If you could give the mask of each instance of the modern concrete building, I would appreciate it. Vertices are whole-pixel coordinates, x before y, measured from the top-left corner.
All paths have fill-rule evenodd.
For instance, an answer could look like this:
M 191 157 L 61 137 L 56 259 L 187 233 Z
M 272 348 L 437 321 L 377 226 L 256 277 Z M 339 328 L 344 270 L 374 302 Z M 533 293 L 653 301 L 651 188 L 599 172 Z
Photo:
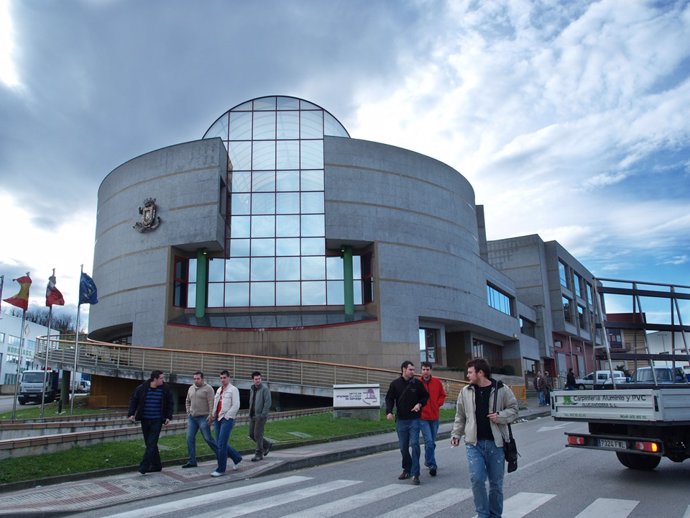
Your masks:
M 510 268 L 492 267 L 487 260 L 482 208 L 476 206 L 472 186 L 458 171 L 430 157 L 385 144 L 354 139 L 326 109 L 294 97 L 274 96 L 254 99 L 230 109 L 213 123 L 201 139 L 156 150 L 132 159 L 113 170 L 99 187 L 97 225 L 93 277 L 99 287 L 99 303 L 90 308 L 89 328 L 91 338 L 136 345 L 298 358 L 395 368 L 406 358 L 434 361 L 438 366 L 461 367 L 470 356 L 485 356 L 498 366 L 512 365 L 518 373 L 531 368 L 530 362 L 556 355 L 553 342 L 541 343 L 536 331 L 540 327 L 563 342 L 576 336 L 575 346 L 588 340 L 576 309 L 587 304 L 587 271 L 556 244 L 544 246 L 555 257 L 565 255 L 580 275 L 581 294 L 570 287 L 550 292 L 517 287 Z M 560 301 L 567 291 L 572 301 L 566 321 Z M 539 271 L 539 281 L 558 273 L 555 261 L 552 270 Z
M 49 328 L 29 321 L 24 321 L 24 332 L 22 337 L 22 318 L 3 312 L 0 316 L 0 387 L 0 393 L 13 393 L 16 380 L 17 373 L 29 369 L 42 368 L 41 364 L 35 362 L 34 357 L 37 337 L 48 335 Z M 55 330 L 50 330 L 51 335 L 55 336 L 60 333 Z M 20 355 L 20 343 L 22 345 Z

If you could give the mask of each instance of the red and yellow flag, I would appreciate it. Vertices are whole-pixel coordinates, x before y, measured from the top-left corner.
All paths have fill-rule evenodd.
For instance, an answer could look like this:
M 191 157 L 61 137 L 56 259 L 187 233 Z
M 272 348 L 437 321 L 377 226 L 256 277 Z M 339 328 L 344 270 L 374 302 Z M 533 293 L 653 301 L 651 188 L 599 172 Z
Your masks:
M 26 275 L 14 280 L 18 282 L 20 286 L 19 292 L 15 295 L 6 299 L 3 299 L 4 301 L 9 303 L 24 310 L 28 310 L 29 290 L 32 282 L 31 278 L 27 275 Z

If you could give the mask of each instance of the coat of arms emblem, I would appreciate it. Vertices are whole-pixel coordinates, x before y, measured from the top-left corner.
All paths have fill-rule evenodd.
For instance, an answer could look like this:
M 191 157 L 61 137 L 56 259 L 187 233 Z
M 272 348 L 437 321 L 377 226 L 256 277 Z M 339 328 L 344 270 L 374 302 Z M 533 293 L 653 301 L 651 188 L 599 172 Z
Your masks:
M 155 198 L 146 198 L 144 201 L 144 206 L 139 208 L 139 213 L 142 219 L 133 226 L 134 229 L 142 233 L 154 230 L 160 225 L 161 221 L 160 217 L 156 215 L 157 209 Z

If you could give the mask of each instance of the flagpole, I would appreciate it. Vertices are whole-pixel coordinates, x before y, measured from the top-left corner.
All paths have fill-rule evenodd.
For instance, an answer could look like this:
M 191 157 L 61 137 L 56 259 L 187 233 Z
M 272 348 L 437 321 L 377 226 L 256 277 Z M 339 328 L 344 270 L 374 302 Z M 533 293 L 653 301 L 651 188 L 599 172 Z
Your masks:
M 2 295 L 4 283 L 4 275 L 0 275 L 0 308 L 1 310 L 2 300 Z
M 80 294 L 79 298 L 76 325 L 75 339 L 74 360 L 73 369 L 71 379 L 71 387 L 70 410 L 70 415 L 73 415 L 74 400 L 75 392 L 75 385 L 77 364 L 79 343 L 79 331 L 80 317 L 81 295 L 81 274 L 83 274 L 83 264 L 81 265 L 80 284 L 78 292 Z
M 46 341 L 45 356 L 44 364 L 43 387 L 41 399 L 41 403 L 40 418 L 43 419 L 44 417 L 45 396 L 48 365 L 48 360 L 50 345 L 50 337 L 52 321 L 52 303 L 49 307 L 48 330 Z M 56 276 L 55 275 L 55 268 L 53 268 L 52 277 Z
M 20 371 L 22 363 L 22 352 L 24 341 L 24 327 L 25 321 L 26 309 L 22 308 L 22 317 L 20 335 L 19 351 L 18 356 L 17 370 L 15 382 L 12 416 L 11 421 L 14 422 L 16 417 L 16 412 L 17 400 L 19 389 Z M 29 277 L 30 273 L 28 271 L 25 276 Z

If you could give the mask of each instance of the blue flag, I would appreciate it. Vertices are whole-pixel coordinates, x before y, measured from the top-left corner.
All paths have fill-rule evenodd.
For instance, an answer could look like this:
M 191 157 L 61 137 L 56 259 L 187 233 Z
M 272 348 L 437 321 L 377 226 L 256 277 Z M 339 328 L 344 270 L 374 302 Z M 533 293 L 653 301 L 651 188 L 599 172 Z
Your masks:
M 88 275 L 82 272 L 81 274 L 79 296 L 79 304 L 87 303 L 88 304 L 98 304 L 97 292 L 97 288 L 92 278 Z

